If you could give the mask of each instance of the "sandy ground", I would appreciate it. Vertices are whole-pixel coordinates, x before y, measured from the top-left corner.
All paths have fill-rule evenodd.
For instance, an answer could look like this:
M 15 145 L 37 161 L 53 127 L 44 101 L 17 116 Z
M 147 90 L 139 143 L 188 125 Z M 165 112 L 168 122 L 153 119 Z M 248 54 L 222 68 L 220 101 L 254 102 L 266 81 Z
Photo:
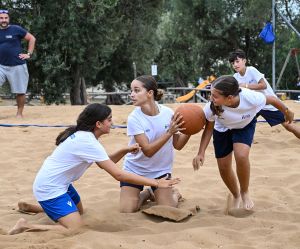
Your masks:
M 32 185 L 35 176 L 43 161 L 55 147 L 54 142 L 57 134 L 65 128 L 37 127 L 0 127 L 0 187 L 0 248 L 38 248 L 57 249 L 74 248 L 78 249 L 97 248 L 129 248 L 168 248 L 177 249 L 188 248 L 192 249 L 207 248 L 250 249 L 258 248 L 287 249 L 295 249 L 300 247 L 300 141 L 280 126 L 271 128 L 265 123 L 258 123 L 253 146 L 251 150 L 251 173 L 250 190 L 255 205 L 254 214 L 241 218 L 225 215 L 226 197 L 228 192 L 219 175 L 212 145 L 207 148 L 205 165 L 197 172 L 193 171 L 191 162 L 197 151 L 201 133 L 192 136 L 185 148 L 176 152 L 173 176 L 181 177 L 182 182 L 177 186 L 185 199 L 180 208 L 189 208 L 198 205 L 202 209 L 196 215 L 177 223 L 142 213 L 124 214 L 119 213 L 119 183 L 105 172 L 94 165 L 74 184 L 81 196 L 85 210 L 84 219 L 87 225 L 75 234 L 65 235 L 54 232 L 29 232 L 10 236 L 6 234 L 19 218 L 23 217 L 32 222 L 47 224 L 53 223 L 43 214 L 29 215 L 17 212 L 17 201 L 22 200 L 33 202 Z M 0 106 L 0 124 L 28 124 L 67 125 L 74 124 L 78 115 L 84 106 L 26 106 L 23 121 L 15 118 L 16 109 L 12 100 L 9 106 Z M 109 153 L 127 144 L 126 128 L 112 129 L 110 134 L 99 139 Z M 133 106 L 112 106 L 114 124 L 125 125 L 128 114 L 132 111 Z M 286 105 L 296 113 L 295 117 L 300 119 L 300 104 L 293 101 L 285 101 Z M 178 104 L 169 104 L 175 110 Z M 122 161 L 118 165 L 122 168 Z

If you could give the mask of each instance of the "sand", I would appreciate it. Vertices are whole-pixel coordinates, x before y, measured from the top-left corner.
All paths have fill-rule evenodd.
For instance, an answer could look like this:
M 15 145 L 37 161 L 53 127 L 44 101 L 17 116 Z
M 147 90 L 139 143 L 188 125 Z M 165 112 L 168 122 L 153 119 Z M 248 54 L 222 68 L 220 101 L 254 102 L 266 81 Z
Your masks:
M 36 248 L 59 249 L 74 248 L 78 249 L 97 248 L 126 248 L 130 249 L 141 248 L 168 248 L 177 249 L 188 248 L 193 249 L 206 248 L 251 249 L 257 248 L 288 249 L 300 248 L 300 141 L 280 126 L 271 128 L 265 123 L 258 123 L 253 146 L 250 153 L 251 167 L 250 189 L 252 198 L 255 203 L 254 212 L 239 218 L 224 214 L 228 192 L 219 175 L 212 145 L 207 148 L 205 165 L 198 171 L 194 173 L 191 162 L 197 151 L 201 132 L 193 136 L 182 151 L 176 151 L 173 175 L 181 178 L 182 182 L 177 186 L 185 199 L 180 208 L 201 207 L 199 212 L 180 222 L 173 222 L 162 218 L 150 216 L 141 212 L 130 214 L 119 214 L 119 183 L 94 164 L 75 185 L 81 196 L 85 210 L 84 218 L 86 225 L 77 233 L 66 235 L 51 231 L 43 232 L 29 232 L 8 236 L 7 232 L 21 216 L 31 222 L 42 224 L 53 224 L 43 213 L 34 215 L 22 214 L 17 211 L 17 202 L 21 200 L 33 202 L 32 185 L 34 178 L 43 161 L 55 147 L 54 142 L 57 134 L 65 128 L 13 127 L 0 127 L 0 218 L 0 248 Z M 0 124 L 28 124 L 69 125 L 74 123 L 83 106 L 26 106 L 23 121 L 15 118 L 16 106 L 0 106 Z M 111 135 L 106 135 L 99 139 L 108 151 L 111 152 L 127 144 L 126 128 L 112 129 Z M 120 125 L 126 124 L 127 115 L 131 112 L 133 106 L 112 106 L 114 123 Z M 292 101 L 285 101 L 286 105 L 295 112 L 296 118 L 300 118 L 300 104 Z M 168 104 L 174 110 L 178 104 Z M 122 167 L 122 161 L 117 164 Z

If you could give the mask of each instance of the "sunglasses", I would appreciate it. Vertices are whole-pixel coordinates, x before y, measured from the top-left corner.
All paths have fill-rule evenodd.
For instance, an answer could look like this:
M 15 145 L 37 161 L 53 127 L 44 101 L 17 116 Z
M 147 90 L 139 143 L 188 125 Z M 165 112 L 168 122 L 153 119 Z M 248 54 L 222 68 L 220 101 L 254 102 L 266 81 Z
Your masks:
M 0 10 L 0 14 L 8 14 L 9 13 L 8 10 Z

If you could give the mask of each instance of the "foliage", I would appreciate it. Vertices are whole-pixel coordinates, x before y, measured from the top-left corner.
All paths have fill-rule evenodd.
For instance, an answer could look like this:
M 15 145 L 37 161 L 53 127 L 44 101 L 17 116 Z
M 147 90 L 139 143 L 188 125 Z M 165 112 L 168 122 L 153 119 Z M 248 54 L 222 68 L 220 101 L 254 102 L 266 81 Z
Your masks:
M 271 19 L 271 1 L 251 0 L 247 1 L 241 0 L 138 0 L 134 1 L 126 0 L 55 0 L 51 1 L 41 0 L 6 0 L 1 2 L 0 7 L 9 8 L 12 21 L 28 29 L 37 39 L 36 50 L 33 57 L 29 63 L 30 77 L 30 91 L 35 94 L 43 94 L 47 103 L 61 103 L 65 102 L 64 93 L 74 94 L 74 89 L 81 89 L 80 83 L 83 79 L 87 86 L 96 85 L 102 82 L 106 90 L 113 91 L 115 86 L 124 82 L 129 83 L 134 77 L 132 65 L 134 61 L 137 67 L 137 74 L 150 74 L 151 65 L 154 61 L 158 66 L 158 79 L 171 81 L 176 80 L 178 85 L 185 85 L 189 82 L 195 82 L 199 76 L 205 77 L 213 74 L 217 76 L 234 73 L 227 60 L 229 52 L 237 48 L 241 48 L 245 50 L 249 59 L 249 64 L 254 65 L 270 80 L 272 72 L 272 45 L 265 44 L 258 36 L 266 21 Z M 290 48 L 296 47 L 300 48 L 300 39 L 277 15 L 276 26 L 276 75 L 278 76 Z M 299 2 L 295 0 L 277 0 L 277 7 L 299 31 L 300 29 Z M 297 75 L 296 65 L 293 57 L 286 70 L 280 87 L 296 89 Z

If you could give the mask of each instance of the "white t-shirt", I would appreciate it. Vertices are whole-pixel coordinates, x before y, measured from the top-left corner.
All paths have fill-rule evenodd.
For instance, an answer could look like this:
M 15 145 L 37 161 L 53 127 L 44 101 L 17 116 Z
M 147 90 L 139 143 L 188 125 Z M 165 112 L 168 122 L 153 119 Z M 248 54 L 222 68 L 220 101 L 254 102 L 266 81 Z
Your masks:
M 81 131 L 77 131 L 60 144 L 56 148 L 53 152 L 44 162 L 35 179 L 33 186 L 33 191 L 35 196 L 38 201 L 48 200 L 59 196 L 67 192 L 67 190 L 70 184 L 80 178 L 90 165 L 95 162 L 107 161 L 109 158 L 105 150 L 96 138 L 92 132 Z
M 261 92 L 266 96 L 272 96 L 277 97 L 270 85 L 264 76 L 264 74 L 260 73 L 255 67 L 249 66 L 246 68 L 245 74 L 243 76 L 238 73 L 235 73 L 233 76 L 235 77 L 239 84 L 245 83 L 250 84 L 258 84 L 259 80 L 263 79 L 266 82 L 267 88 L 262 90 L 257 90 L 257 91 Z M 274 106 L 270 105 L 266 105 L 263 109 L 264 110 L 277 111 L 277 110 Z
M 124 170 L 133 173 L 144 176 L 150 178 L 155 178 L 167 173 L 171 173 L 173 161 L 174 154 L 173 143 L 173 138 L 171 138 L 151 157 L 146 157 L 142 151 L 136 154 L 129 153 L 125 156 L 124 165 Z M 127 134 L 130 138 L 129 146 L 136 143 L 134 136 L 140 134 L 145 134 L 149 141 L 151 143 L 156 140 L 162 135 L 166 133 L 169 128 L 173 112 L 170 108 L 157 104 L 159 110 L 159 114 L 155 116 L 151 116 L 145 115 L 142 111 L 140 107 L 135 108 L 133 112 L 129 115 L 128 119 L 127 128 Z
M 242 90 L 239 94 L 240 100 L 239 106 L 235 108 L 228 107 L 226 106 L 222 106 L 224 111 L 219 117 L 213 114 L 210 108 L 210 102 L 207 103 L 204 108 L 204 112 L 207 120 L 212 122 L 215 121 L 214 129 L 220 132 L 224 132 L 229 129 L 241 129 L 250 123 L 259 111 L 265 106 L 266 102 L 266 97 L 261 93 L 244 88 Z

